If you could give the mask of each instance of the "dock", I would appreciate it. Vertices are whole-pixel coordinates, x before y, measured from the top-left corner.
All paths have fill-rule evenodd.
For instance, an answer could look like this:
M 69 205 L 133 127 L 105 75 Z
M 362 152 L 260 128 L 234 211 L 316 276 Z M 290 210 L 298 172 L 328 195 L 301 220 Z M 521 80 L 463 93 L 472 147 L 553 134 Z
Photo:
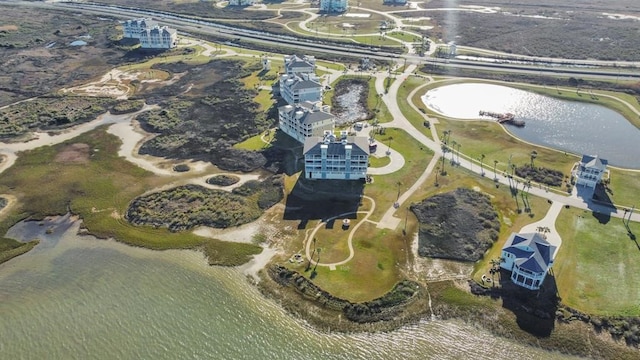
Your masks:
M 526 126 L 524 120 L 516 120 L 514 113 L 500 113 L 488 111 L 482 111 L 482 110 L 478 112 L 480 116 L 487 116 L 495 119 L 498 123 L 503 124 L 507 123 L 515 126 L 522 127 Z

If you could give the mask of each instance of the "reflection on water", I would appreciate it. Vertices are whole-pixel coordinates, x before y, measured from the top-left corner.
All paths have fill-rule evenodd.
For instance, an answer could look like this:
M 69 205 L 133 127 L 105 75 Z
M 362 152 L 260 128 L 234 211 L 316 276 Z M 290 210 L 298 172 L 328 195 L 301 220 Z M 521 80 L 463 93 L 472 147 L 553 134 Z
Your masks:
M 640 141 L 640 130 L 631 124 L 620 114 L 603 106 L 581 102 L 567 101 L 503 86 L 488 84 L 469 83 L 443 86 L 429 91 L 423 97 L 423 102 L 431 109 L 449 117 L 464 119 L 478 119 L 480 110 L 504 113 L 509 112 L 514 113 L 517 119 L 525 120 L 526 124 L 524 128 L 506 125 L 506 129 L 516 136 L 526 141 L 578 154 L 600 155 L 614 165 L 631 168 L 640 168 L 640 151 L 636 148 Z M 582 96 L 588 99 L 592 96 L 583 92 Z
M 237 269 L 209 267 L 201 254 L 188 251 L 152 251 L 75 235 L 78 227 L 75 222 L 65 234 L 61 229 L 69 224 L 62 218 L 60 227 L 35 223 L 20 224 L 10 232 L 15 236 L 37 236 L 42 238 L 41 249 L 0 265 L 0 353 L 3 359 L 334 359 L 449 359 L 472 358 L 476 359 L 517 358 L 567 358 L 491 336 L 470 326 L 455 322 L 428 321 L 385 334 L 323 334 L 284 313 L 280 307 L 261 296 Z M 48 227 L 54 230 L 52 234 L 45 234 Z

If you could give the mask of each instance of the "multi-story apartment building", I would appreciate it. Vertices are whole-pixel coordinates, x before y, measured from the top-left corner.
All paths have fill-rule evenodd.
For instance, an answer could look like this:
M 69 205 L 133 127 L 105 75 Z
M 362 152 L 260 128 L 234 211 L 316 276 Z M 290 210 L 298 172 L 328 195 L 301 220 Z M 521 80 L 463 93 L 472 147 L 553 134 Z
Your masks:
M 286 105 L 279 108 L 279 129 L 303 144 L 306 138 L 314 136 L 316 137 L 321 136 L 327 131 L 332 131 L 335 123 L 335 118 L 329 111 L 329 106 L 324 106 L 319 102 L 315 103 L 305 102 L 295 105 Z
M 154 26 L 156 27 L 149 28 L 142 30 L 140 36 L 140 40 L 141 48 L 150 49 L 169 49 L 175 47 L 177 44 L 177 33 L 175 29 L 170 28 L 166 26 Z
M 128 20 L 123 23 L 123 29 L 124 35 L 123 33 L 124 38 L 129 38 L 140 39 L 140 36 L 143 30 L 157 26 L 158 26 L 158 23 L 150 18 L 138 18 L 136 19 Z
M 348 8 L 348 0 L 320 0 L 320 11 L 329 13 L 334 12 L 345 12 Z
M 318 78 L 312 73 L 301 73 L 297 74 L 282 74 L 279 81 L 279 88 L 281 97 L 290 105 L 294 105 L 305 101 L 314 102 L 322 101 L 322 86 Z
M 368 138 L 361 136 L 351 137 L 347 136 L 346 132 L 341 132 L 339 136 L 334 135 L 332 131 L 327 131 L 323 137 L 309 137 L 305 139 L 303 152 L 305 161 L 305 177 L 308 179 L 330 179 L 353 180 L 362 180 L 366 179 L 369 152 L 368 149 Z

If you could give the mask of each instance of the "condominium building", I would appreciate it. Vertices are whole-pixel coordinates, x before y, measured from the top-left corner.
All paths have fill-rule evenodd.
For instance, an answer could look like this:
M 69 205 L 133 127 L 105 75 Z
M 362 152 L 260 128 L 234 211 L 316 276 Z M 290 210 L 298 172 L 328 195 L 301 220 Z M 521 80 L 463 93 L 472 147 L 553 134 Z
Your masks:
M 322 86 L 319 79 L 312 73 L 294 73 L 292 74 L 282 74 L 279 81 L 279 88 L 281 97 L 290 105 L 294 105 L 305 101 L 312 102 L 322 101 Z
M 320 11 L 329 13 L 334 12 L 345 12 L 348 8 L 348 1 L 346 0 L 320 0 Z
M 343 131 L 337 137 L 332 131 L 327 131 L 323 137 L 309 137 L 305 139 L 303 152 L 305 161 L 305 177 L 308 179 L 329 179 L 352 180 L 365 180 L 368 164 L 368 158 L 369 154 L 367 137 L 362 136 L 350 137 Z
M 303 102 L 296 105 L 286 105 L 279 108 L 279 129 L 303 144 L 308 137 L 315 137 L 322 136 L 327 131 L 333 130 L 335 119 L 333 115 L 329 112 L 329 106 L 324 106 L 319 102 L 314 103 L 308 102 Z
M 144 29 L 140 35 L 140 40 L 141 48 L 150 49 L 169 49 L 175 47 L 177 44 L 177 33 L 175 29 L 170 28 L 166 26 L 154 26 L 156 27 Z
M 296 55 L 284 55 L 284 63 L 285 73 L 290 75 L 295 74 L 300 74 L 304 73 L 309 74 L 314 74 L 315 70 L 315 64 L 316 62 L 314 56 L 307 56 L 299 57 Z
M 124 38 L 129 38 L 140 39 L 140 36 L 143 30 L 157 26 L 158 26 L 158 23 L 150 18 L 138 18 L 136 19 L 128 20 L 122 23 L 123 27 L 123 33 Z

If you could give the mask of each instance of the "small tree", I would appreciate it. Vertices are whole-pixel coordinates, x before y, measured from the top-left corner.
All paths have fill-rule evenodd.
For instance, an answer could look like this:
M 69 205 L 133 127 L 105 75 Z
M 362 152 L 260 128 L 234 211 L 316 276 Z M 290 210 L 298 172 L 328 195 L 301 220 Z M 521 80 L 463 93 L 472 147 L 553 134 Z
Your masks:
M 534 161 L 537 157 L 538 154 L 536 150 L 533 150 L 530 155 L 531 163 L 531 168 L 534 168 Z

